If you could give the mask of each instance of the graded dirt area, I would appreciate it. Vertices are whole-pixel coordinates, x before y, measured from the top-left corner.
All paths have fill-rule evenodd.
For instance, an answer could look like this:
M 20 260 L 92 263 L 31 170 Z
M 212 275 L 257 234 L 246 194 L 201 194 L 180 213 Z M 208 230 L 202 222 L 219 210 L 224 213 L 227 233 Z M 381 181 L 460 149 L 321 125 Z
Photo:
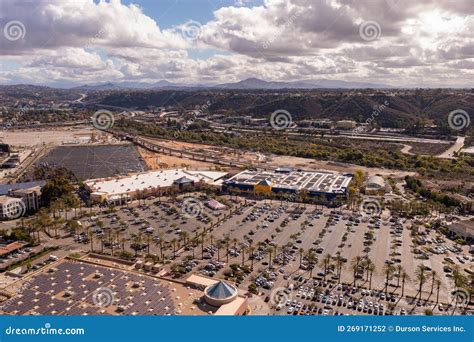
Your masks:
M 192 170 L 195 169 L 212 169 L 217 165 L 210 163 L 194 160 L 161 154 L 152 152 L 140 147 L 139 146 L 138 151 L 150 170 L 156 170 L 172 168 L 178 168 L 185 167 Z
M 25 129 L 5 130 L 1 133 L 2 141 L 5 143 L 18 147 L 29 147 L 37 145 L 60 145 L 71 142 L 77 141 L 83 138 L 91 137 L 92 134 L 100 135 L 100 133 L 91 126 L 83 125 L 85 126 L 69 127 L 64 127 Z

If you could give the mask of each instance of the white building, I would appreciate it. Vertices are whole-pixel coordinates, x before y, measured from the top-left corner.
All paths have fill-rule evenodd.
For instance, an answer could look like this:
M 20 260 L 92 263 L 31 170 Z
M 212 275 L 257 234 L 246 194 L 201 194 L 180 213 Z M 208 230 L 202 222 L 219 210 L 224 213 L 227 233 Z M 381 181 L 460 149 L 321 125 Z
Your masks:
M 349 120 L 341 120 L 336 122 L 336 128 L 349 130 L 355 128 L 357 124 L 355 121 Z
M 135 174 L 129 176 L 87 180 L 84 183 L 91 193 L 91 200 L 96 202 L 111 201 L 121 202 L 132 198 L 136 198 L 142 195 L 150 195 L 164 193 L 172 189 L 179 190 L 186 186 L 203 184 L 220 186 L 222 183 L 222 178 L 228 173 L 213 171 L 190 171 L 183 169 L 172 169 L 170 170 L 151 171 Z
M 41 186 L 34 186 L 34 187 L 23 189 L 12 189 L 8 191 L 8 195 L 12 197 L 21 198 L 26 207 L 26 211 L 31 212 L 37 211 L 40 206 Z

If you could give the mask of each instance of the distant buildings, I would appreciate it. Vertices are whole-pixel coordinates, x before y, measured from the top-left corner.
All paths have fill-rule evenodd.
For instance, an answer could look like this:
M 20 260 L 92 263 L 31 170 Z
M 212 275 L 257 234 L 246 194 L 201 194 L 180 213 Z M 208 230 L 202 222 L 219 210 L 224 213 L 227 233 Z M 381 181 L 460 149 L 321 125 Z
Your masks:
M 474 221 L 472 220 L 463 220 L 465 221 L 460 221 L 453 224 L 449 226 L 449 236 L 453 238 L 460 238 L 464 240 L 469 243 L 470 242 L 474 241 Z
M 350 120 L 341 120 L 336 122 L 336 128 L 340 129 L 349 130 L 356 128 L 357 122 Z
M 223 186 L 225 190 L 265 196 L 272 196 L 283 198 L 289 198 L 293 200 L 301 200 L 306 199 L 315 202 L 333 203 L 340 199 L 345 199 L 348 194 L 348 187 L 352 178 L 352 174 L 340 174 L 335 172 L 319 171 L 311 171 L 295 170 L 291 168 L 280 168 L 273 170 L 260 170 L 252 169 L 246 170 L 225 181 Z

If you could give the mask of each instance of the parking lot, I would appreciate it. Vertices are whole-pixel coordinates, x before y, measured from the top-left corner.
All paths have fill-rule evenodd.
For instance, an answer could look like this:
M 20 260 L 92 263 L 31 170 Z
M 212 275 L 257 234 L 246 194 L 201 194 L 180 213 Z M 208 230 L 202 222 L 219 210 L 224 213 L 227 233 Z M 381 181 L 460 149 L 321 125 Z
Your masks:
M 347 211 L 332 210 L 294 204 L 289 205 L 275 202 L 271 205 L 268 201 L 254 204 L 238 212 L 216 230 L 215 235 L 220 238 L 228 236 L 242 242 L 244 246 L 256 246 L 252 256 L 255 271 L 250 275 L 246 275 L 242 285 L 245 286 L 257 280 L 258 291 L 269 298 L 276 287 L 288 287 L 294 277 L 310 278 L 305 253 L 310 250 L 316 254 L 318 260 L 311 275 L 321 281 L 325 278 L 337 284 L 338 278 L 333 257 L 328 268 L 326 276 L 321 261 L 328 255 L 335 257 L 338 253 L 343 260 L 340 283 L 353 284 L 354 277 L 351 268 L 354 259 L 359 256 L 370 259 L 375 268 L 369 282 L 364 271 L 358 272 L 357 277 L 356 297 L 351 297 L 341 301 L 341 309 L 327 312 L 355 313 L 352 307 L 355 303 L 358 314 L 375 314 L 385 313 L 387 306 L 381 308 L 375 306 L 376 301 L 358 298 L 359 288 L 370 287 L 376 291 L 382 291 L 377 300 L 382 301 L 392 293 L 395 298 L 401 294 L 401 281 L 398 275 L 400 271 L 407 273 L 407 279 L 404 289 L 404 296 L 418 296 L 418 283 L 415 275 L 418 265 L 424 265 L 427 273 L 421 300 L 407 299 L 396 300 L 397 305 L 406 308 L 390 311 L 397 314 L 418 313 L 428 309 L 441 314 L 446 308 L 435 306 L 435 290 L 432 291 L 431 274 L 434 270 L 436 279 L 440 281 L 439 302 L 448 303 L 451 299 L 448 294 L 454 287 L 447 264 L 451 264 L 451 269 L 457 265 L 469 270 L 465 263 L 471 260 L 466 248 L 458 249 L 452 241 L 444 239 L 433 232 L 428 232 L 424 238 L 428 244 L 414 246 L 410 229 L 413 223 L 407 220 L 391 218 L 388 212 L 382 213 L 381 218 L 369 218 Z M 387 289 L 384 270 L 389 263 L 394 269 L 389 278 L 389 285 Z M 441 255 L 433 254 L 428 250 L 435 245 L 445 252 Z M 229 262 L 240 263 L 240 251 L 231 251 L 234 260 Z M 273 248 L 272 265 L 269 272 L 269 253 Z M 302 264 L 299 259 L 303 250 Z M 329 293 L 329 300 L 334 301 Z
M 236 283 L 242 289 L 257 292 L 275 314 L 373 314 L 380 315 L 389 313 L 402 314 L 424 313 L 428 309 L 439 315 L 447 309 L 436 304 L 437 290 L 432 284 L 432 271 L 440 282 L 438 303 L 449 303 L 452 298 L 448 295 L 453 288 L 452 272 L 457 266 L 462 271 L 470 271 L 472 259 L 467 252 L 467 247 L 460 248 L 434 231 L 427 230 L 421 235 L 422 243 L 415 244 L 412 229 L 415 224 L 410 220 L 392 217 L 387 210 L 376 217 L 368 217 L 351 210 L 332 209 L 320 206 L 276 201 L 252 201 L 240 197 L 218 196 L 213 198 L 225 205 L 224 209 L 214 211 L 207 204 L 211 197 L 201 192 L 174 197 L 150 198 L 109 209 L 104 207 L 80 218 L 75 233 L 69 240 L 69 250 L 79 249 L 118 254 L 123 251 L 143 257 L 149 254 L 159 257 L 174 277 L 183 279 L 193 272 L 212 277 L 225 278 Z M 427 272 L 420 301 L 416 271 L 420 264 L 425 266 Z M 385 270 L 388 264 L 393 266 L 387 286 Z M 371 273 L 363 265 L 368 259 L 373 264 Z M 407 273 L 401 299 L 402 282 L 400 273 Z M 285 289 L 284 302 L 274 299 Z M 362 262 L 355 272 L 354 263 L 359 257 Z

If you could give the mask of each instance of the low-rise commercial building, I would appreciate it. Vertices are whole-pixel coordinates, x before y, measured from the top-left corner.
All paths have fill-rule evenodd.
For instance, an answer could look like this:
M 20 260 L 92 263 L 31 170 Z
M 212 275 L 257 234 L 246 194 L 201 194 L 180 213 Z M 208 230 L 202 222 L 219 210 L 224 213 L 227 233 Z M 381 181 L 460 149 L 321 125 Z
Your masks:
M 102 202 L 106 201 L 120 203 L 131 199 L 154 195 L 166 194 L 172 191 L 180 191 L 188 189 L 198 188 L 202 186 L 220 186 L 222 183 L 222 178 L 228 173 L 215 171 L 191 171 L 183 169 L 173 169 L 169 170 L 165 170 L 145 172 L 123 177 L 114 177 L 102 179 L 96 179 L 88 180 L 84 183 L 90 192 L 90 197 L 93 202 Z
M 274 170 L 263 170 L 251 169 L 241 172 L 224 182 L 223 186 L 226 191 L 252 194 L 258 196 L 274 196 L 280 198 L 285 198 L 295 201 L 308 201 L 324 203 L 334 203 L 347 197 L 349 184 L 352 178 L 352 174 L 341 174 L 336 172 L 320 171 L 309 171 L 297 170 L 290 168 L 278 168 Z
M 341 120 L 336 122 L 336 128 L 341 129 L 348 130 L 353 129 L 355 128 L 357 124 L 355 121 L 349 120 Z
M 8 191 L 9 196 L 18 198 L 22 199 L 22 200 L 26 207 L 26 212 L 33 212 L 38 210 L 40 206 L 41 186 L 34 186 L 34 187 L 22 189 L 12 189 Z

